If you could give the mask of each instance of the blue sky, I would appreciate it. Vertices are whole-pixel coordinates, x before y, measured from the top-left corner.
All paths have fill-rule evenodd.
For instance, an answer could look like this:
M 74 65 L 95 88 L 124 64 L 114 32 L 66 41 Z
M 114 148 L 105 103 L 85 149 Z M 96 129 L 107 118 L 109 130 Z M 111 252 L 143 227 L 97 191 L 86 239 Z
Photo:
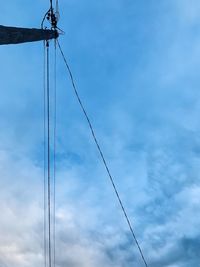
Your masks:
M 199 177 L 200 161 L 200 125 L 199 121 L 200 105 L 200 37 L 200 4 L 198 0 L 164 0 L 160 1 L 128 0 L 75 1 L 60 1 L 60 17 L 59 26 L 66 32 L 59 39 L 73 71 L 78 89 L 88 112 L 126 208 L 148 263 L 152 267 L 200 267 L 199 259 L 200 233 L 200 181 Z M 34 43 L 14 46 L 0 46 L 1 70 L 0 125 L 0 266 L 19 267 L 43 266 L 43 239 L 42 235 L 43 211 L 42 207 L 43 195 L 43 177 L 42 160 L 43 136 L 43 43 Z M 137 267 L 143 265 L 137 250 L 133 244 L 127 227 L 81 111 L 73 94 L 62 59 L 58 52 L 58 80 L 57 84 L 58 96 L 57 155 L 58 160 L 57 173 L 57 207 L 56 218 L 57 266 L 90 267 Z M 14 1 L 9 0 L 0 2 L 2 25 L 30 27 L 40 27 L 41 20 L 49 5 L 48 1 Z

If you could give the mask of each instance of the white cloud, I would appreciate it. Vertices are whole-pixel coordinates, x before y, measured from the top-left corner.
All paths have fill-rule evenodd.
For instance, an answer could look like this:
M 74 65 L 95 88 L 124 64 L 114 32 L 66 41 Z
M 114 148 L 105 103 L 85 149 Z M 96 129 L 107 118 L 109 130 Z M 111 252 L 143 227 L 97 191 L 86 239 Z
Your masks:
M 142 18 L 143 30 L 141 36 L 145 35 L 150 44 L 142 42 L 144 54 L 143 63 L 133 67 L 134 71 L 129 70 L 133 63 L 131 56 L 128 65 L 119 63 L 128 61 L 128 57 L 124 60 L 124 54 L 116 60 L 114 55 L 122 48 L 128 49 L 130 45 L 127 35 L 123 35 L 123 43 L 118 48 L 117 43 L 122 41 L 119 37 L 126 32 L 125 26 L 117 29 L 119 35 L 115 36 L 118 23 L 113 13 L 114 25 L 107 30 L 101 29 L 108 37 L 112 30 L 116 41 L 115 53 L 111 53 L 113 43 L 111 39 L 92 40 L 98 48 L 91 50 L 90 41 L 83 36 L 77 40 L 83 39 L 89 51 L 102 51 L 101 43 L 110 47 L 96 59 L 86 60 L 87 56 L 79 58 L 73 49 L 81 44 L 77 42 L 71 49 L 72 59 L 77 74 L 81 72 L 89 76 L 80 78 L 79 84 L 83 82 L 82 93 L 87 95 L 87 100 L 93 102 L 89 107 L 95 108 L 94 124 L 114 176 L 121 195 L 132 221 L 139 240 L 150 264 L 155 267 L 196 267 L 197 254 L 195 249 L 198 245 L 199 233 L 199 160 L 199 92 L 199 40 L 197 32 L 194 28 L 198 21 L 200 7 L 198 1 L 168 1 L 168 11 L 160 5 L 162 17 L 154 14 Z M 2 61 L 6 62 L 2 75 L 6 77 L 4 81 L 5 94 L 1 99 L 1 114 L 0 191 L 0 265 L 8 267 L 14 266 L 26 267 L 43 266 L 42 241 L 43 214 L 42 207 L 42 179 L 41 156 L 35 152 L 34 147 L 41 151 L 42 129 L 41 114 L 38 109 L 38 97 L 42 89 L 33 77 L 39 73 L 38 67 L 41 63 L 34 56 L 39 52 L 38 48 L 29 50 L 24 46 L 13 50 L 6 49 L 8 56 L 1 52 Z M 119 267 L 140 266 L 138 250 L 132 247 L 132 241 L 128 234 L 128 230 L 103 168 L 96 158 L 97 152 L 88 139 L 89 134 L 86 130 L 86 125 L 72 104 L 66 104 L 64 97 L 59 111 L 59 125 L 60 129 L 58 150 L 59 154 L 57 185 L 57 246 L 58 266 L 85 266 L 89 267 L 112 266 Z M 90 86 L 95 85 L 101 80 L 101 86 L 92 91 L 86 81 L 93 76 Z M 61 84 L 60 96 L 64 91 L 63 73 L 59 65 Z M 148 36 L 147 32 L 155 28 L 151 25 L 148 29 L 148 22 L 154 20 L 156 30 Z M 112 69 L 112 64 L 121 70 L 113 70 L 113 76 L 106 73 Z M 14 64 L 13 79 L 8 79 L 11 72 L 9 67 Z M 101 74 L 111 80 L 109 85 L 103 81 Z M 135 21 L 128 19 L 134 33 Z M 101 66 L 99 59 L 110 53 L 110 57 L 105 57 Z M 95 27 L 91 27 L 95 36 L 99 38 Z M 96 74 L 96 70 L 107 69 L 104 72 Z M 78 28 L 71 29 L 79 36 Z M 87 6 L 85 2 L 78 14 Z M 83 34 L 87 29 L 84 23 Z M 74 21 L 74 17 L 70 17 L 69 21 Z M 16 86 L 19 90 L 10 90 Z M 17 67 L 20 62 L 24 67 Z M 93 91 L 92 99 L 88 96 Z M 14 6 L 9 3 L 6 8 Z M 18 23 L 24 19 L 20 16 Z M 142 5 L 140 12 L 146 7 Z M 77 16 L 76 24 L 80 23 Z M 137 27 L 142 23 L 138 20 Z M 107 88 L 102 90 L 102 84 Z M 37 91 L 31 90 L 37 86 Z M 93 71 L 90 64 L 95 66 Z M 106 65 L 108 59 L 110 66 Z M 69 113 L 64 111 L 69 108 Z

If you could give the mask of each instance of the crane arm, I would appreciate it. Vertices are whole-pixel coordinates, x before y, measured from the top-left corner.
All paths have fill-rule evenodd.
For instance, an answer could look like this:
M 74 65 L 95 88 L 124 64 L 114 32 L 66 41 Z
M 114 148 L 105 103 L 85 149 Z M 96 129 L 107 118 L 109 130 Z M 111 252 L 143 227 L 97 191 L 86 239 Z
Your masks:
M 53 39 L 57 38 L 59 34 L 58 33 L 56 30 L 36 29 L 34 28 L 24 28 L 12 27 L 4 26 L 0 25 L 0 45 L 15 44 L 30 42 Z

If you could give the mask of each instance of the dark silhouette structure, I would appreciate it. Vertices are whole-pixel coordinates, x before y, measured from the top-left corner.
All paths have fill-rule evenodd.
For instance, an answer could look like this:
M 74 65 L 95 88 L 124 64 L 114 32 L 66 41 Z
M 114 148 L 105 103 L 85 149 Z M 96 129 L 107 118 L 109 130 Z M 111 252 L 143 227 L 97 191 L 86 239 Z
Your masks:
M 16 44 L 28 42 L 32 42 L 44 40 L 54 39 L 58 37 L 58 33 L 56 30 L 38 29 L 23 28 L 13 27 L 9 27 L 0 25 L 0 45 Z

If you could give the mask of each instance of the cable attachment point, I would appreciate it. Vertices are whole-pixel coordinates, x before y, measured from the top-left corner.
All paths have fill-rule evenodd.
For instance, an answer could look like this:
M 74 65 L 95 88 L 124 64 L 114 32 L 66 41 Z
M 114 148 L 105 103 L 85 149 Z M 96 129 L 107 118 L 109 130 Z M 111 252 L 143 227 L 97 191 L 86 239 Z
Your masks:
M 48 47 L 49 49 L 49 40 L 46 40 L 45 44 L 47 49 Z
M 55 38 L 56 40 L 59 36 L 59 35 L 64 33 L 61 29 L 57 27 L 57 23 L 58 23 L 60 17 L 58 4 L 58 0 L 56 2 L 56 8 L 54 9 L 52 5 L 52 1 L 50 1 L 50 7 L 46 13 L 45 14 L 41 23 L 41 28 L 44 29 L 44 28 L 47 29 L 47 27 L 44 27 L 45 20 L 46 20 L 50 23 L 51 27 L 51 30 L 54 30 L 55 34 Z
M 49 22 L 50 22 L 52 29 L 56 30 L 57 26 L 58 19 L 57 18 L 56 14 L 54 12 L 53 8 L 50 8 L 48 12 L 47 11 L 47 16 L 46 17 Z

